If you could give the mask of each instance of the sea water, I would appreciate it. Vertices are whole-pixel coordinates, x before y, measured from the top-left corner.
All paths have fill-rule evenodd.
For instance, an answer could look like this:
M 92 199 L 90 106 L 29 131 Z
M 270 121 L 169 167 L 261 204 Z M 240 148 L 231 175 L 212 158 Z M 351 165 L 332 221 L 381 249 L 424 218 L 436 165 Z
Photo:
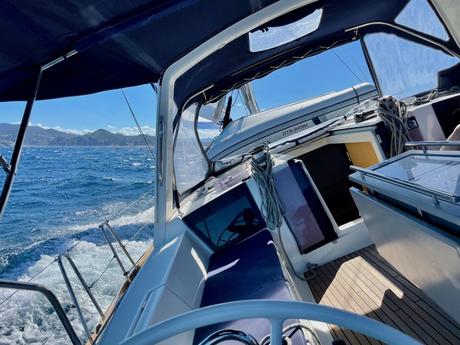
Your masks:
M 103 310 L 109 306 L 125 279 L 98 226 L 107 219 L 123 240 L 134 259 L 138 259 L 152 242 L 154 207 L 154 161 L 144 147 L 26 147 L 23 151 L 19 168 L 9 202 L 0 225 L 0 279 L 12 279 L 26 281 L 37 275 L 31 282 L 45 285 L 57 295 L 78 335 L 84 341 L 84 333 L 55 259 L 58 254 L 68 251 L 88 284 L 93 284 L 92 291 Z M 0 289 L 0 344 L 68 344 L 69 340 L 54 311 L 44 298 L 33 292 L 18 292 L 5 302 L 3 301 L 15 291 Z M 99 315 L 68 265 L 64 260 L 89 329 L 93 329 L 99 320 Z M 0 148 L 0 153 L 10 159 L 11 148 Z M 121 255 L 126 268 L 130 267 L 128 260 Z M 3 186 L 4 175 L 0 170 L 0 182 Z

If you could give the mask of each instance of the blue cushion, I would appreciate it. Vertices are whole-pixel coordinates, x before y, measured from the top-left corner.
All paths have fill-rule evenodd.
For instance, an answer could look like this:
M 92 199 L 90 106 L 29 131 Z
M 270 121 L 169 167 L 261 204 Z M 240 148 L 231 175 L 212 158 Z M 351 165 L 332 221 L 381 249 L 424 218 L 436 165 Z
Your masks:
M 279 259 L 269 231 L 263 230 L 237 244 L 214 253 L 211 258 L 208 270 L 208 278 L 204 289 L 201 307 L 227 302 L 243 300 L 258 299 L 291 300 L 292 296 L 285 281 Z M 215 331 L 223 329 L 237 329 L 251 334 L 258 340 L 270 332 L 269 321 L 262 319 L 253 319 L 249 320 L 239 320 L 207 326 L 196 330 L 194 342 L 196 344 Z M 299 338 L 293 344 L 305 344 Z

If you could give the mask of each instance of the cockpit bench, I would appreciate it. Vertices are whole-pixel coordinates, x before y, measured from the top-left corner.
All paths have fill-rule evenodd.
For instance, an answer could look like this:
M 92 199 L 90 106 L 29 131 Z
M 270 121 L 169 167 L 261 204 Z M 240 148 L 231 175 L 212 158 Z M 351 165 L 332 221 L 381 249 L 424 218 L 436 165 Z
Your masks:
M 211 256 L 208 271 L 208 276 L 202 298 L 201 307 L 222 303 L 240 300 L 259 299 L 294 300 L 292 294 L 285 280 L 279 258 L 269 230 L 262 230 L 241 242 L 218 251 Z M 210 334 L 222 329 L 235 329 L 249 333 L 259 341 L 266 335 L 270 333 L 269 322 L 263 319 L 254 319 L 250 320 L 241 320 L 213 325 L 197 329 L 195 333 L 194 344 L 197 344 Z M 306 344 L 298 332 L 292 339 L 294 345 Z

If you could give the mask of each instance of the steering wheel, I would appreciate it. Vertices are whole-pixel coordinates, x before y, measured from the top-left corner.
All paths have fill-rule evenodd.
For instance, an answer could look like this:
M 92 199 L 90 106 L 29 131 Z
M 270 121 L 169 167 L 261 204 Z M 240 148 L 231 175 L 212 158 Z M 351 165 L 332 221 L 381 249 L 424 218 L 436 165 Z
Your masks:
M 271 345 L 282 345 L 282 330 L 284 321 L 290 319 L 300 319 L 317 321 L 336 325 L 371 337 L 387 344 L 402 345 L 421 345 L 421 343 L 396 329 L 372 319 L 345 311 L 327 306 L 312 303 L 289 301 L 259 300 L 247 300 L 214 305 L 194 310 L 171 318 L 152 326 L 122 342 L 120 345 L 147 345 L 156 344 L 164 340 L 187 331 L 218 323 L 241 319 L 263 318 L 269 320 L 271 324 Z

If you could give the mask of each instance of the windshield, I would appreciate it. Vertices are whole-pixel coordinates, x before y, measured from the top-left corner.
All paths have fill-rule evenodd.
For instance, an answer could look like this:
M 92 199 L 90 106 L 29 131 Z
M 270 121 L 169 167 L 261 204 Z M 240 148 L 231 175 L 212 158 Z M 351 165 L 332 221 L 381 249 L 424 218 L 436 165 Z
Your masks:
M 253 80 L 251 83 L 254 94 L 261 111 L 267 110 L 336 92 L 363 83 L 374 84 L 359 41 L 356 41 L 329 49 L 319 54 L 300 60 L 293 64 L 276 70 L 262 78 Z M 250 113 L 238 88 L 225 95 L 227 100 L 232 96 L 231 118 L 234 120 L 251 114 Z
M 375 87 L 359 40 L 344 45 L 333 47 L 319 54 L 298 61 L 290 65 L 278 69 L 267 75 L 230 92 L 217 102 L 203 106 L 199 116 L 207 119 L 215 124 L 213 131 L 207 131 L 202 138 L 208 141 L 202 145 L 210 149 L 206 150 L 209 161 L 217 161 L 227 156 L 247 153 L 254 147 L 261 144 L 266 144 L 282 139 L 281 137 L 290 136 L 336 117 L 345 115 L 349 109 L 364 99 L 376 96 Z M 243 141 L 250 144 L 235 150 L 237 144 Z M 276 133 L 269 133 L 274 127 Z M 289 123 L 286 127 L 281 123 Z M 210 137 L 214 132 L 214 138 Z M 254 141 L 250 139 L 258 137 Z
M 400 99 L 419 94 L 433 89 L 438 88 L 440 73 L 458 63 L 459 59 L 446 54 L 438 50 L 412 42 L 390 34 L 379 33 L 367 35 L 365 39 L 377 76 L 383 94 L 390 95 Z
M 367 47 L 383 94 L 390 95 L 402 99 L 435 89 L 444 89 L 452 87 L 452 83 L 446 85 L 443 75 L 447 73 L 447 70 L 458 63 L 459 59 L 449 55 L 440 50 L 407 40 L 392 34 L 382 33 L 373 33 L 365 36 L 364 41 Z M 399 14 L 395 21 L 398 24 L 439 39 L 447 41 L 449 37 L 445 28 L 427 0 L 411 0 Z
M 185 110 L 182 114 L 176 141 L 174 148 L 174 166 L 176 182 L 176 188 L 180 195 L 203 180 L 204 180 L 208 171 L 208 164 L 201 147 L 201 143 L 198 140 L 195 134 L 195 125 L 194 127 L 196 113 L 198 109 L 198 104 L 194 103 Z
M 459 63 L 458 59 L 436 49 L 387 33 L 366 34 L 363 39 L 331 47 L 318 54 L 304 58 L 284 67 L 274 66 L 273 71 L 263 77 L 248 81 L 247 88 L 237 88 L 230 91 L 216 102 L 198 107 L 197 128 L 193 127 L 194 115 L 190 114 L 182 118 L 177 141 L 182 145 L 182 149 L 176 144 L 175 158 L 176 180 L 179 192 L 194 186 L 206 177 L 209 162 L 219 162 L 233 156 L 244 154 L 257 145 L 272 143 L 336 117 L 343 115 L 352 107 L 366 99 L 379 96 L 374 86 L 378 80 L 381 92 L 399 98 L 403 98 L 438 88 L 445 70 Z M 400 13 L 396 19 L 397 24 L 446 41 L 448 34 L 427 0 L 412 0 Z M 372 77 L 367 61 L 372 62 L 377 81 Z M 366 46 L 369 56 L 365 56 L 362 44 Z M 252 97 L 256 102 L 247 102 Z M 193 161 L 194 154 L 199 160 Z M 251 97 L 246 94 L 250 89 Z M 193 139 L 197 134 L 198 140 Z M 443 86 L 449 82 L 444 81 Z

